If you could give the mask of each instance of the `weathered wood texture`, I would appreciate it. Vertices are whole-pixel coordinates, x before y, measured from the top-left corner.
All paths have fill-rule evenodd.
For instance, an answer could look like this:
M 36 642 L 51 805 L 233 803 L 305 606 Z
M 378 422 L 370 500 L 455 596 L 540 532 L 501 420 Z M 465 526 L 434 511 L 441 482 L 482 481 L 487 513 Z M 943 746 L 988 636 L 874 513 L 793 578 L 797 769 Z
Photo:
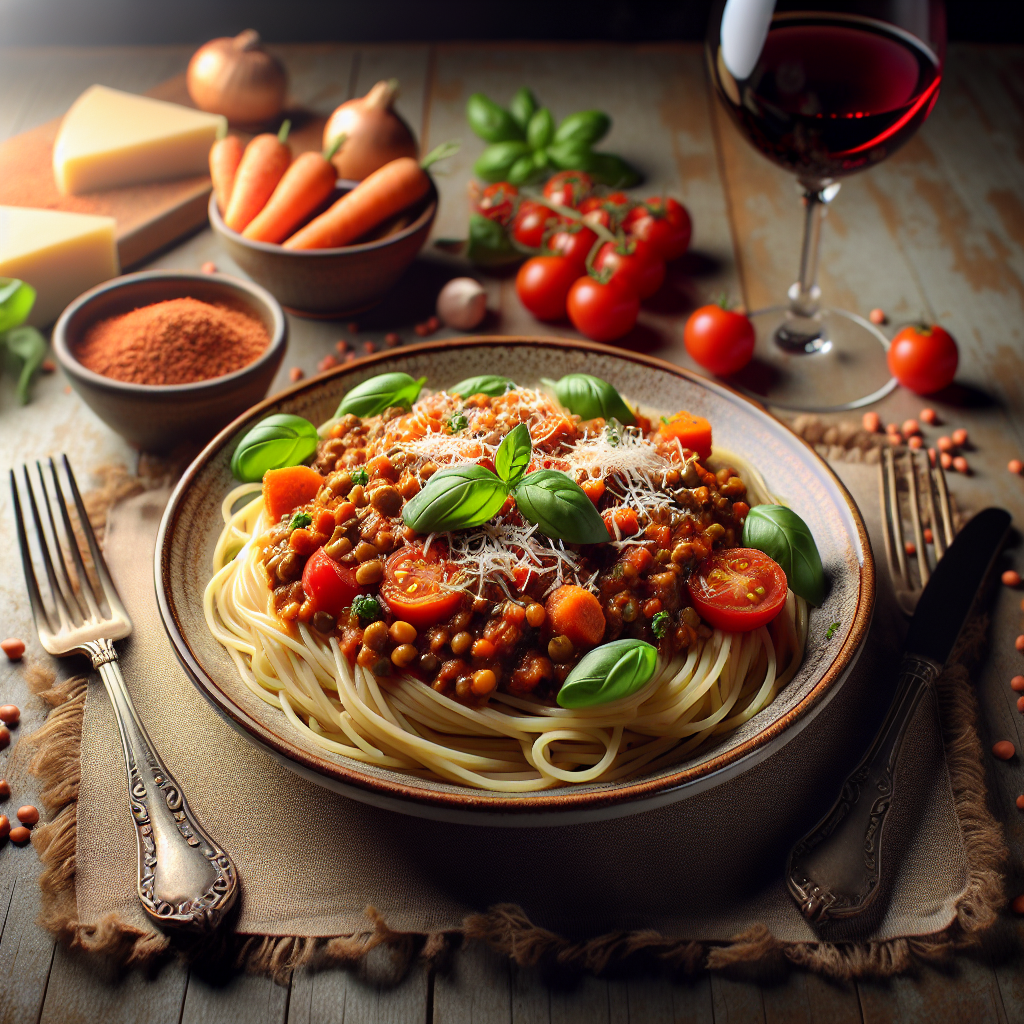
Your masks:
M 0 847 L 0 1024 L 28 1021 L 235 1022 L 246 1024 L 327 1024 L 331 1022 L 519 1022 L 699 1024 L 730 1022 L 1011 1022 L 1024 1020 L 1023 930 L 1007 916 L 1005 950 L 959 958 L 949 974 L 930 970 L 886 984 L 837 985 L 798 972 L 762 985 L 716 976 L 679 983 L 664 977 L 552 981 L 477 947 L 463 950 L 436 976 L 419 966 L 395 988 L 344 971 L 300 972 L 287 989 L 255 976 L 211 979 L 171 963 L 152 977 L 108 974 L 99 964 L 61 949 L 38 926 L 37 864 L 31 849 Z M 688 310 L 724 291 L 754 307 L 778 301 L 796 273 L 801 218 L 793 182 L 747 146 L 710 95 L 699 48 L 683 46 L 429 45 L 324 45 L 278 47 L 290 69 L 294 102 L 323 113 L 387 76 L 402 80 L 399 109 L 428 149 L 447 139 L 462 139 L 463 151 L 436 171 L 442 202 L 434 237 L 457 238 L 465 234 L 471 165 L 483 146 L 465 127 L 464 106 L 469 93 L 481 89 L 503 103 L 525 82 L 560 116 L 585 107 L 606 108 L 616 120 L 606 148 L 625 153 L 649 175 L 644 191 L 673 193 L 692 209 L 695 227 L 693 250 L 623 344 L 687 365 L 680 332 Z M 1006 460 L 1024 450 L 1024 58 L 1021 48 L 961 47 L 952 50 L 941 102 L 921 134 L 886 164 L 845 183 L 825 226 L 821 282 L 827 300 L 863 313 L 879 305 L 896 321 L 923 314 L 941 319 L 961 341 L 963 390 L 939 408 L 951 426 L 967 425 L 977 450 L 970 454 L 974 476 L 952 482 L 962 506 L 1000 503 L 1023 514 L 1024 483 L 1005 472 Z M 83 88 L 96 82 L 141 92 L 185 69 L 187 47 L 7 50 L 0 61 L 0 139 L 60 115 Z M 58 374 L 38 381 L 32 406 L 16 409 L 10 378 L 0 378 L 0 447 L 6 464 L 66 450 L 82 476 L 105 462 L 133 463 L 135 455 L 83 407 Z M 1019 595 L 1004 591 L 993 610 L 993 652 L 981 682 L 984 738 L 1008 737 L 1024 747 L 1024 724 L 1007 681 L 1021 666 L 1010 640 L 1022 630 Z M 379 346 L 388 330 L 414 341 L 412 326 L 430 314 L 438 283 L 461 268 L 430 248 L 381 307 L 363 317 L 357 341 Z M 1019 759 L 989 765 L 993 807 L 1006 824 L 1013 854 L 1011 890 L 1023 890 L 1024 819 L 1013 802 L 1024 789 L 1024 766 Z M 354 340 L 344 325 L 293 319 L 289 356 L 274 387 L 284 386 L 292 365 L 311 373 L 340 336 Z M 489 332 L 570 334 L 567 328 L 536 324 L 518 304 L 510 276 L 484 278 L 490 297 Z M 12 571 L 0 584 L 0 632 L 29 639 L 29 659 L 41 660 L 18 577 Z M 210 258 L 227 272 L 238 272 L 205 230 L 157 258 L 152 265 L 195 269 Z M 14 701 L 24 709 L 18 736 L 39 726 L 44 710 L 28 694 L 20 668 L 0 663 L 0 702 Z M 12 778 L 18 802 L 35 799 L 34 784 L 8 750 L 0 753 L 0 773 Z M 878 406 L 884 423 L 915 416 L 923 402 L 899 390 Z M 0 488 L 0 536 L 11 546 L 9 497 Z

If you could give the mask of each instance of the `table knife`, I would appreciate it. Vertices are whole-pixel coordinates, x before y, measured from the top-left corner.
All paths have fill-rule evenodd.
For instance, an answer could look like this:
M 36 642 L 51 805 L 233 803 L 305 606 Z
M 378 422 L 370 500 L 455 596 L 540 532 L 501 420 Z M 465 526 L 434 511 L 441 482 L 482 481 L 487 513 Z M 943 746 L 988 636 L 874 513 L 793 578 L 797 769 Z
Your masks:
M 895 770 L 913 713 L 943 668 L 1006 539 L 1012 518 L 1004 509 L 988 508 L 974 516 L 954 539 L 922 593 L 908 631 L 895 694 L 885 720 L 862 761 L 846 781 L 834 806 L 790 852 L 786 874 L 788 889 L 807 920 L 815 924 L 857 917 L 871 907 L 882 888 L 883 842 L 892 806 L 903 798 L 894 786 Z

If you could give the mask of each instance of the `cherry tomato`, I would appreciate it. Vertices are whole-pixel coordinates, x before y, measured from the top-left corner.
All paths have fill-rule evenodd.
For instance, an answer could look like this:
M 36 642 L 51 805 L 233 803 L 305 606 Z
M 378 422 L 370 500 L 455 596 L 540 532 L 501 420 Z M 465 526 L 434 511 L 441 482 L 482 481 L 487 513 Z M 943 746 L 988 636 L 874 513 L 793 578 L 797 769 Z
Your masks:
M 419 628 L 435 624 L 448 618 L 456 612 L 462 603 L 462 592 L 446 587 L 451 571 L 437 545 L 432 546 L 425 557 L 422 547 L 417 545 L 406 545 L 390 555 L 385 564 L 385 576 L 380 586 L 380 592 L 396 617 L 406 621 Z
M 590 196 L 582 200 L 577 207 L 580 213 L 585 215 L 601 211 L 608 215 L 608 222 L 605 226 L 617 225 L 627 215 L 633 204 L 629 196 L 622 192 L 615 192 L 602 196 Z
M 540 204 L 529 200 L 524 200 L 520 205 L 512 225 L 512 235 L 518 243 L 529 248 L 539 249 L 542 245 L 545 231 L 549 221 L 556 222 L 560 219 L 552 211 Z
M 539 320 L 562 320 L 566 317 L 567 297 L 573 284 L 584 272 L 581 264 L 564 256 L 537 256 L 529 259 L 520 267 L 516 279 L 516 290 L 521 302 Z
M 321 546 L 307 561 L 302 576 L 303 590 L 312 603 L 315 611 L 325 611 L 336 618 L 344 608 L 349 607 L 356 596 L 367 590 L 356 581 L 355 570 L 332 559 Z
M 620 243 L 607 242 L 599 250 L 593 265 L 596 271 L 611 271 L 612 275 L 623 278 L 633 286 L 641 299 L 646 299 L 656 293 L 664 281 L 665 275 L 665 263 L 650 244 L 641 240 L 631 239 Z
M 688 579 L 687 585 L 693 605 L 704 620 L 711 626 L 732 632 L 744 632 L 756 629 L 772 620 L 784 606 L 789 585 L 782 567 L 767 555 L 757 549 L 735 548 L 711 553 Z
M 596 341 L 610 341 L 621 337 L 632 329 L 639 313 L 640 301 L 636 291 L 630 283 L 614 276 L 606 284 L 586 275 L 578 279 L 572 286 L 568 294 L 567 307 L 570 320 L 579 332 Z
M 899 383 L 918 394 L 924 395 L 933 393 L 947 387 L 954 379 L 958 363 L 958 348 L 952 336 L 940 326 L 934 325 L 930 327 L 908 326 L 899 331 L 893 339 L 888 354 L 888 363 L 890 371 Z
M 548 239 L 547 248 L 553 253 L 564 257 L 575 262 L 582 268 L 594 244 L 597 240 L 597 235 L 589 228 L 577 223 L 565 226 L 554 232 Z
M 712 304 L 698 309 L 689 318 L 684 329 L 684 343 L 689 354 L 696 362 L 716 375 L 727 376 L 741 370 L 751 359 L 755 344 L 755 334 L 753 326 L 745 315 L 725 309 L 718 305 Z
M 629 211 L 623 222 L 623 226 L 632 236 L 649 242 L 665 261 L 670 261 L 678 258 L 686 252 L 691 238 L 692 226 L 690 217 L 686 208 L 672 198 L 654 197 Z
M 557 173 L 549 179 L 544 188 L 543 193 L 546 198 L 555 203 L 569 207 L 575 207 L 578 202 L 590 194 L 593 190 L 593 180 L 584 171 L 568 170 Z
M 477 208 L 480 214 L 503 225 L 507 225 L 512 219 L 515 213 L 515 206 L 518 195 L 518 189 L 513 185 L 506 182 L 499 182 L 489 185 L 484 189 Z

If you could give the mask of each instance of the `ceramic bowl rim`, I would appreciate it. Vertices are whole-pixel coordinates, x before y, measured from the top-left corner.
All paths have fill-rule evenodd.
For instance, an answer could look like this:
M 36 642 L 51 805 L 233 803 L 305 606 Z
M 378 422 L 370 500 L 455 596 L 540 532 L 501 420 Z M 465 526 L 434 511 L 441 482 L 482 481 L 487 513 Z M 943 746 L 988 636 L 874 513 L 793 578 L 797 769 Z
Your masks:
M 824 706 L 847 677 L 867 635 L 873 611 L 875 571 L 871 546 L 862 516 L 847 488 L 815 449 L 759 403 L 732 388 L 655 357 L 582 340 L 521 336 L 479 336 L 422 343 L 398 350 L 386 350 L 295 385 L 253 407 L 222 430 L 189 465 L 172 494 L 161 521 L 155 549 L 155 585 L 161 618 L 178 659 L 198 689 L 229 724 L 298 774 L 354 798 L 413 815 L 488 824 L 561 824 L 598 814 L 631 814 L 674 798 L 671 794 L 709 784 L 710 778 L 724 778 L 765 757 L 798 733 Z M 565 787 L 527 795 L 485 793 L 467 787 L 457 792 L 423 789 L 402 781 L 363 774 L 356 765 L 333 763 L 291 743 L 284 727 L 279 734 L 254 720 L 214 681 L 190 647 L 175 612 L 170 580 L 169 547 L 176 530 L 183 496 L 204 467 L 242 426 L 276 404 L 354 371 L 360 371 L 399 357 L 484 345 L 560 348 L 619 358 L 680 377 L 697 386 L 714 390 L 744 403 L 792 436 L 831 482 L 846 505 L 859 539 L 862 554 L 856 610 L 845 642 L 809 692 L 787 712 L 739 745 L 690 767 L 653 778 L 642 777 L 611 789 L 580 792 Z

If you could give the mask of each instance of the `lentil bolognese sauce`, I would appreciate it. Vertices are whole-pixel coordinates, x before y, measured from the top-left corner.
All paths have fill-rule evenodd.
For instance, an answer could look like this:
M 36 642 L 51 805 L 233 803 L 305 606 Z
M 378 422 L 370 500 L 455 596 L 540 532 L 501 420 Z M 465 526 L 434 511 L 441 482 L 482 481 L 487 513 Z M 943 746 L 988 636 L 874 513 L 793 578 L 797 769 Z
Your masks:
M 808 604 L 787 587 L 786 573 L 766 553 L 741 545 L 750 506 L 771 500 L 755 471 L 711 454 L 711 425 L 685 412 L 653 423 L 621 402 L 606 419 L 573 398 L 511 384 L 469 394 L 442 391 L 416 398 L 416 394 L 379 411 L 356 402 L 320 429 L 310 464 L 275 467 L 228 495 L 205 606 L 210 629 L 232 654 L 243 681 L 317 745 L 365 763 L 494 791 L 523 792 L 574 783 L 617 780 L 672 763 L 757 714 L 792 677 L 803 658 Z

